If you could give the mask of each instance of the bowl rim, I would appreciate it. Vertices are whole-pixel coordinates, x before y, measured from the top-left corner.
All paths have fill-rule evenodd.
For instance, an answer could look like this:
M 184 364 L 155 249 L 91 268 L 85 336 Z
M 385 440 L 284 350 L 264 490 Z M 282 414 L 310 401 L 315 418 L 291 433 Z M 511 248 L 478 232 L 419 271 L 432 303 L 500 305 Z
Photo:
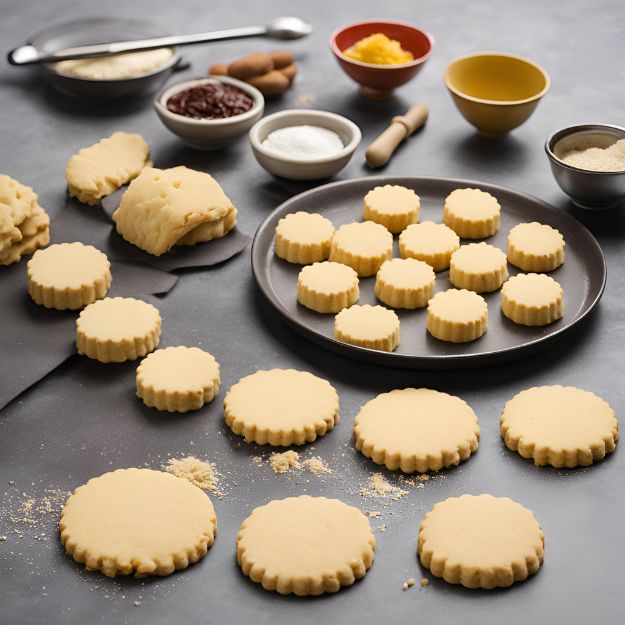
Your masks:
M 248 134 L 249 139 L 253 149 L 270 158 L 280 163 L 298 165 L 315 165 L 336 162 L 352 154 L 361 142 L 362 136 L 361 130 L 354 122 L 343 116 L 330 112 L 317 109 L 288 109 L 273 113 L 264 117 L 253 125 Z M 273 120 L 292 117 L 297 114 L 305 114 L 322 119 L 333 119 L 346 127 L 351 134 L 350 140 L 341 151 L 333 155 L 313 158 L 301 158 L 286 156 L 264 147 L 259 138 L 260 131 L 267 123 Z M 296 125 L 285 123 L 280 128 Z
M 158 114 L 173 121 L 199 127 L 220 127 L 238 124 L 252 118 L 263 111 L 265 102 L 264 97 L 260 91 L 251 85 L 240 80 L 228 76 L 214 75 L 202 76 L 204 77 L 187 78 L 174 83 L 170 83 L 161 89 L 155 97 L 153 102 Z M 200 84 L 204 84 L 209 82 L 220 82 L 232 85 L 247 93 L 255 101 L 251 109 L 243 113 L 222 119 L 197 119 L 174 113 L 167 108 L 166 101 L 170 96 L 187 88 Z
M 541 66 L 526 57 L 510 53 L 495 51 L 482 51 L 468 54 L 455 58 L 447 65 L 444 76 L 445 86 L 454 94 L 463 99 L 477 103 L 497 105 L 498 106 L 514 106 L 529 103 L 540 99 L 548 92 L 551 82 L 549 75 Z M 461 61 L 482 56 L 493 56 L 516 59 L 523 62 L 538 70 L 542 75 L 545 81 L 545 85 L 540 92 L 528 98 L 517 100 L 500 100 L 479 98 L 471 96 L 456 88 L 451 82 L 449 75 L 451 66 Z
M 609 128 L 621 132 L 625 140 L 625 128 L 613 124 L 597 123 L 584 123 L 562 128 L 549 135 L 545 142 L 544 147 L 546 153 L 550 160 L 561 167 L 572 171 L 586 174 L 602 176 L 619 175 L 625 174 L 625 169 L 616 171 L 601 171 L 589 170 L 573 166 L 566 163 L 557 156 L 553 150 L 556 142 L 566 137 L 585 130 L 594 130 L 601 131 L 602 129 Z
M 330 37 L 329 44 L 331 50 L 337 57 L 344 61 L 357 66 L 373 69 L 383 70 L 388 69 L 399 69 L 417 66 L 427 61 L 433 52 L 435 44 L 435 39 L 433 35 L 425 30 L 403 21 L 382 19 L 369 19 L 347 24 L 335 30 Z M 351 28 L 373 23 L 400 26 L 405 27 L 418 32 L 425 36 L 430 46 L 428 51 L 423 55 L 406 63 L 398 64 L 378 64 L 361 62 L 351 58 L 344 54 L 335 41 L 339 34 Z

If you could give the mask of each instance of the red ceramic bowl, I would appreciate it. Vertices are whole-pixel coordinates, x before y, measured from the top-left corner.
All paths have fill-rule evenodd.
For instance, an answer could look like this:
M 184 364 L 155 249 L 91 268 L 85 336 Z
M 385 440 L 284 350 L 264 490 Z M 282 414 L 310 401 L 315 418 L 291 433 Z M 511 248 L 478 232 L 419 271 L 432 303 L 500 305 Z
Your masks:
M 414 77 L 431 55 L 434 45 L 434 39 L 429 33 L 405 23 L 390 21 L 366 21 L 348 25 L 339 29 L 331 36 L 330 46 L 339 64 L 348 76 L 361 85 L 363 94 L 373 99 L 384 99 L 390 97 L 394 89 L 406 83 Z M 376 33 L 382 33 L 392 39 L 399 41 L 403 49 L 413 53 L 414 60 L 405 64 L 393 65 L 383 65 L 364 63 L 349 58 L 342 52 L 361 39 Z

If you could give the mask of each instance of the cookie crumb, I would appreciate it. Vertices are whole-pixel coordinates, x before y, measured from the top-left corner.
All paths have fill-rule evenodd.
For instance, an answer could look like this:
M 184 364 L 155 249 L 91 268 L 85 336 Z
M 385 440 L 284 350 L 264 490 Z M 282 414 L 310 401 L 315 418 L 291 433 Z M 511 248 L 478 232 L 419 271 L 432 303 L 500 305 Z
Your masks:
M 141 605 L 141 601 L 134 601 L 133 605 L 136 607 L 139 607 Z
M 331 473 L 331 469 L 327 466 L 321 457 L 317 456 L 314 456 L 302 462 L 302 465 L 309 471 L 317 475 Z
M 373 518 L 380 518 L 381 514 L 381 512 L 377 511 L 367 511 L 366 513 L 368 517 Z
M 414 578 L 410 578 L 403 583 L 402 588 L 404 591 L 411 587 L 415 585 L 416 581 Z
M 386 525 L 387 524 L 383 523 L 377 527 L 380 532 L 384 532 L 386 529 Z
M 170 458 L 163 468 L 168 472 L 176 476 L 187 480 L 202 490 L 211 492 L 216 495 L 220 495 L 224 494 L 218 489 L 218 479 L 214 464 L 197 458 L 193 456 L 189 456 L 179 459 Z
M 376 473 L 371 476 L 369 483 L 366 486 L 362 487 L 360 492 L 362 496 L 366 497 L 370 496 L 379 497 L 387 497 L 393 500 L 398 500 L 408 494 L 408 491 L 389 483 L 382 473 Z
M 425 587 L 429 585 L 430 581 L 426 578 L 422 578 L 420 581 L 420 585 L 421 587 Z
M 269 461 L 272 468 L 276 474 L 283 474 L 294 468 L 300 468 L 299 456 L 298 452 L 291 450 L 283 452 L 275 452 L 271 454 Z

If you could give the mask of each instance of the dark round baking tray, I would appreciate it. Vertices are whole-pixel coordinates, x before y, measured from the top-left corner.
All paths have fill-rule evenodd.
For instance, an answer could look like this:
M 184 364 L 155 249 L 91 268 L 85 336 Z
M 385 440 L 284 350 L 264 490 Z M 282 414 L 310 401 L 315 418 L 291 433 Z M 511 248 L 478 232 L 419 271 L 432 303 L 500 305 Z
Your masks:
M 607 273 L 605 259 L 598 243 L 589 231 L 570 215 L 530 195 L 499 186 L 467 180 L 439 178 L 374 176 L 328 184 L 300 194 L 283 203 L 266 218 L 257 230 L 252 247 L 252 269 L 260 290 L 275 309 L 300 333 L 323 347 L 356 359 L 389 366 L 412 369 L 455 369 L 494 364 L 520 358 L 545 347 L 553 340 L 565 334 L 591 312 L 603 294 Z M 279 219 L 295 211 L 319 212 L 332 220 L 335 226 L 362 219 L 362 199 L 368 190 L 381 184 L 395 184 L 414 189 L 421 198 L 421 220 L 441 221 L 443 203 L 446 196 L 456 188 L 477 187 L 494 195 L 502 206 L 501 229 L 487 241 L 505 250 L 509 229 L 520 222 L 537 221 L 551 225 L 562 233 L 566 242 L 565 264 L 550 274 L 564 287 L 565 316 L 549 326 L 533 328 L 517 325 L 503 316 L 500 309 L 500 291 L 485 295 L 489 308 L 489 329 L 483 337 L 471 343 L 455 344 L 439 341 L 428 334 L 425 328 L 426 310 L 412 311 L 397 311 L 401 322 L 401 343 L 395 352 L 389 353 L 345 344 L 333 338 L 334 315 L 321 315 L 298 305 L 296 297 L 296 282 L 300 266 L 288 263 L 276 257 L 273 251 L 274 231 Z M 374 283 L 375 277 L 360 279 L 360 304 L 375 304 Z M 449 288 L 448 271 L 438 273 L 436 291 Z M 510 276 L 519 272 L 509 264 Z M 399 256 L 395 237 L 395 255 Z

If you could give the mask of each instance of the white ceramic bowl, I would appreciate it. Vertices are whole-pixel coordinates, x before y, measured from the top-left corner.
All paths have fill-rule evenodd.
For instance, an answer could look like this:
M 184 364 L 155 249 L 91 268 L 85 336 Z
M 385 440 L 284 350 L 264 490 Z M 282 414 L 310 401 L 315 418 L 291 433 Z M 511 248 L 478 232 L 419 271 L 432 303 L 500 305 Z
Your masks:
M 270 173 L 285 178 L 297 180 L 313 180 L 331 177 L 346 166 L 361 141 L 361 133 L 358 126 L 346 118 L 336 114 L 318 110 L 292 109 L 268 115 L 253 126 L 249 133 L 249 137 L 253 152 L 258 162 Z M 302 125 L 319 126 L 333 131 L 339 135 L 345 147 L 338 153 L 331 156 L 306 159 L 285 156 L 263 146 L 263 142 L 271 132 L 281 128 Z
M 191 146 L 199 149 L 213 150 L 225 147 L 247 132 L 262 115 L 264 110 L 264 97 L 255 87 L 236 79 L 224 76 L 212 76 L 205 78 L 186 80 L 166 87 L 158 94 L 154 101 L 154 106 L 158 115 L 165 126 Z M 249 95 L 254 101 L 252 108 L 245 113 L 224 119 L 197 119 L 188 117 L 171 112 L 167 107 L 167 101 L 174 94 L 194 86 L 213 82 L 221 82 L 237 87 Z

